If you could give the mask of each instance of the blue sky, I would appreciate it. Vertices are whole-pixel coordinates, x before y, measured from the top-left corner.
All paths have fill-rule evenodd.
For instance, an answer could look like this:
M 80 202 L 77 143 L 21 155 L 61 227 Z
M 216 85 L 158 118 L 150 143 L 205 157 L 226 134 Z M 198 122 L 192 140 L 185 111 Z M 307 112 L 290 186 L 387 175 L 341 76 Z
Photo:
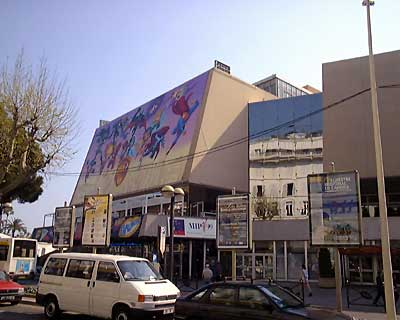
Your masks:
M 13 60 L 23 47 L 27 63 L 36 64 L 41 56 L 47 57 L 49 68 L 67 80 L 71 99 L 79 112 L 79 120 L 82 127 L 77 145 L 78 153 L 71 162 L 59 171 L 68 172 L 79 172 L 99 119 L 112 119 L 149 100 L 212 67 L 215 58 L 231 66 L 232 74 L 246 81 L 253 82 L 275 73 L 297 85 L 310 84 L 321 89 L 321 63 L 359 56 L 367 54 L 366 14 L 360 0 L 308 0 L 210 1 L 135 1 L 131 0 L 109 1 L 70 0 L 66 1 L 0 0 L 0 64 Z M 77 177 L 54 177 L 46 181 L 45 192 L 35 204 L 15 205 L 15 214 L 24 220 L 29 228 L 42 224 L 44 214 L 70 200 Z M 373 24 L 374 49 L 376 53 L 400 49 L 398 40 L 400 0 L 377 0 L 372 14 Z

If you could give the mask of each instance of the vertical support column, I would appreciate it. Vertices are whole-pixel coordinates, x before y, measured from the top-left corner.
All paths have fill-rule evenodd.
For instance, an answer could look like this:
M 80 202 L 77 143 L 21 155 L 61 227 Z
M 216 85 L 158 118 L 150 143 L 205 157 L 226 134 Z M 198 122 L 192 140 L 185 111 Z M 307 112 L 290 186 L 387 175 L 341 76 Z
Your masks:
M 236 275 L 236 250 L 232 250 L 232 281 L 236 281 L 237 276 Z
M 206 261 L 206 254 L 207 246 L 205 238 L 203 241 L 203 268 L 205 267 Z
M 189 240 L 189 269 L 188 273 L 189 279 L 190 281 L 192 277 L 192 240 Z
M 335 255 L 335 272 L 336 292 L 336 308 L 338 312 L 342 312 L 342 281 L 341 270 L 340 255 L 339 250 L 340 249 L 336 248 L 334 249 Z
M 288 269 L 287 248 L 287 241 L 284 241 L 284 272 L 285 280 L 289 279 L 288 278 Z
M 275 281 L 277 279 L 276 272 L 277 254 L 276 247 L 276 241 L 273 241 L 273 280 Z
M 304 261 L 305 261 L 306 270 L 308 271 L 308 243 L 305 239 L 304 244 L 304 251 L 305 257 Z
M 255 259 L 256 261 L 255 256 L 255 244 L 253 241 L 252 252 L 252 279 L 255 280 L 256 278 L 256 266 Z

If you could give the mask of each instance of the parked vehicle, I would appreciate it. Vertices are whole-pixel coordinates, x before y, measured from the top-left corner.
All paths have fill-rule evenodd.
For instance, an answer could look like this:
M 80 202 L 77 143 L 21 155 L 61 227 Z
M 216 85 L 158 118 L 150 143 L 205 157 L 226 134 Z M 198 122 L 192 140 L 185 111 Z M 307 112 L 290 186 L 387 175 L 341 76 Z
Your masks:
M 10 302 L 12 306 L 18 304 L 21 300 L 24 293 L 24 287 L 12 281 L 8 274 L 4 271 L 0 270 L 0 303 L 9 302 Z
M 33 239 L 21 238 L 13 238 L 0 238 L 0 270 L 3 270 L 8 273 L 14 278 L 34 278 L 35 273 L 36 269 L 37 255 L 37 240 Z
M 337 320 L 344 319 L 352 319 L 351 317 L 333 310 L 306 306 L 303 304 L 302 300 L 285 289 L 275 284 L 264 284 L 266 283 L 253 284 L 237 282 L 233 282 L 223 283 L 219 282 L 204 287 L 183 298 L 177 300 L 175 308 L 175 319 L 188 320 L 200 320 L 204 319 L 223 320 L 231 320 L 238 319 L 242 320 L 277 319 L 283 320 L 312 319 L 326 320 L 333 319 Z
M 175 301 L 180 295 L 179 289 L 168 280 L 164 279 L 153 267 L 147 259 L 113 255 L 74 253 L 58 253 L 50 255 L 40 275 L 38 291 L 36 298 L 37 303 L 44 306 L 44 313 L 47 319 L 58 319 L 61 311 L 69 311 L 104 318 L 111 318 L 115 320 L 127 320 L 132 315 L 135 319 L 154 318 L 173 318 Z

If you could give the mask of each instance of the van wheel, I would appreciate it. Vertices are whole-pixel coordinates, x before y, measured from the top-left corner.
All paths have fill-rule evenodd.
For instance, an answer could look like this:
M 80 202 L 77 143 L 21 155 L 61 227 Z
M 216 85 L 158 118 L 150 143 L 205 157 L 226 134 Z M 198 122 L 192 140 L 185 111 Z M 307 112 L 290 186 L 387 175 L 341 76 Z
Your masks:
M 56 298 L 52 297 L 50 297 L 45 301 L 44 306 L 44 314 L 47 320 L 48 319 L 58 319 L 60 312 L 59 306 Z
M 113 316 L 112 320 L 129 320 L 130 318 L 130 312 L 128 308 L 126 307 L 118 307 L 113 314 Z

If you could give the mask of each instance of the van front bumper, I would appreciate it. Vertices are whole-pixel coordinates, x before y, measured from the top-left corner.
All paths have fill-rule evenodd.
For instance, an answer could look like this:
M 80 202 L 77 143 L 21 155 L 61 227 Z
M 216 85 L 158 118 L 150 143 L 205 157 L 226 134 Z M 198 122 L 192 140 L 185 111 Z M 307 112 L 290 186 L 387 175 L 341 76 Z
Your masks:
M 163 314 L 165 309 L 166 308 L 162 309 L 149 310 L 141 309 L 131 308 L 131 315 L 135 320 L 137 316 L 138 319 L 164 319 L 168 320 L 170 319 L 174 319 L 174 313 Z M 172 305 L 168 308 L 174 308 L 174 305 Z

